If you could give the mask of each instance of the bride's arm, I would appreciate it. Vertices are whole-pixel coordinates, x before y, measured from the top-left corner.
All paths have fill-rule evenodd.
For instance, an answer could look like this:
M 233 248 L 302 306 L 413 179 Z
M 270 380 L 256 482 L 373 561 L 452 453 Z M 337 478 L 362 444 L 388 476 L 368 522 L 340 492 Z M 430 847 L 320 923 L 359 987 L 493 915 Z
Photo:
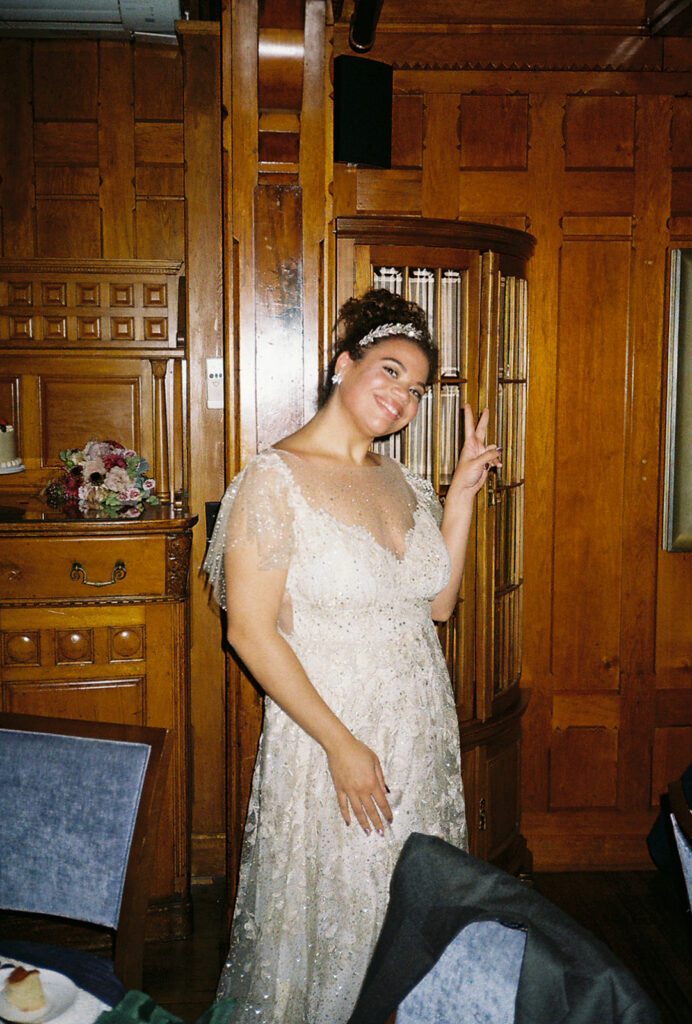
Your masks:
M 385 782 L 378 756 L 351 733 L 316 691 L 295 653 L 278 631 L 277 624 L 287 576 L 285 569 L 260 569 L 256 546 L 251 540 L 233 546 L 225 555 L 226 599 L 229 641 L 262 688 L 304 731 L 323 747 L 327 757 L 341 812 L 346 824 L 350 824 L 350 809 L 367 834 L 373 826 L 379 833 L 383 831 L 383 818 L 391 823 L 392 813 L 387 800 Z
M 450 579 L 444 590 L 439 593 L 431 603 L 432 616 L 435 621 L 447 621 L 456 605 L 464 569 L 466 553 L 476 495 L 486 481 L 490 466 L 500 466 L 500 453 L 495 445 L 486 446 L 485 440 L 489 416 L 488 409 L 484 409 L 478 422 L 475 426 L 471 408 L 468 402 L 465 406 L 465 441 L 445 500 L 441 531 L 450 555 L 451 565 Z

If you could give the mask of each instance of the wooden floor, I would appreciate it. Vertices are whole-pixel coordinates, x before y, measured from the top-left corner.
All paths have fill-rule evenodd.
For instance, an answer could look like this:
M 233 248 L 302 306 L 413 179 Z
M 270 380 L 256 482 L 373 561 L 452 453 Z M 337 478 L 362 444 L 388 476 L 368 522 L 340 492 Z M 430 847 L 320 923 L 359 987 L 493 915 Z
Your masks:
M 642 872 L 596 872 L 536 873 L 533 880 L 536 888 L 606 943 L 629 968 L 660 1008 L 663 1024 L 692 1024 L 692 919 L 683 906 L 683 897 L 668 877 L 657 871 Z M 212 1002 L 226 943 L 223 893 L 219 883 L 203 884 L 194 885 L 194 934 L 190 940 L 149 943 L 146 954 L 144 988 L 158 1003 L 188 1022 L 195 1020 Z

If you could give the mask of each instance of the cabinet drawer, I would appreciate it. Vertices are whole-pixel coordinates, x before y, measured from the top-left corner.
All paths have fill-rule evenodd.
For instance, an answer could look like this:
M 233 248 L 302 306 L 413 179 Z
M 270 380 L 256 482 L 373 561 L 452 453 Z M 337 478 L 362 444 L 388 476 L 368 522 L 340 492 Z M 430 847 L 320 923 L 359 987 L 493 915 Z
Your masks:
M 135 596 L 163 596 L 166 592 L 166 565 L 165 536 L 154 537 L 120 538 L 106 541 L 98 539 L 30 538 L 11 540 L 7 538 L 0 539 L 0 599 L 4 601 L 41 600 L 93 600 Z

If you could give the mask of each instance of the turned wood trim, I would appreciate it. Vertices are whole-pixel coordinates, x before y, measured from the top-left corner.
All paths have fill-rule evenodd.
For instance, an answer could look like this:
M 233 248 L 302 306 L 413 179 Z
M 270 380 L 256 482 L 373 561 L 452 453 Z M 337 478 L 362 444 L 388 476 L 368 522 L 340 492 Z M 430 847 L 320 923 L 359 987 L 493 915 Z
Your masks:
M 154 477 L 156 481 L 156 494 L 162 504 L 171 504 L 171 497 L 169 466 L 167 407 L 166 399 L 165 382 L 168 360 L 164 359 L 151 359 L 151 363 L 154 380 Z

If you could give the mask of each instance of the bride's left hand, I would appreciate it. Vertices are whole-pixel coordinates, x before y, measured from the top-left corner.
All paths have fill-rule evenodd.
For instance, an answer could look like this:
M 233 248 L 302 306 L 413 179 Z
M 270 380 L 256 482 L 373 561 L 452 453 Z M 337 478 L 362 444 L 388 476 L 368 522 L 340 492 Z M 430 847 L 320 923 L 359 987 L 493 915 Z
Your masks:
M 450 486 L 449 494 L 465 491 L 474 495 L 482 488 L 491 467 L 501 467 L 500 452 L 496 445 L 486 445 L 485 441 L 489 418 L 489 410 L 485 407 L 476 425 L 470 404 L 466 403 L 464 408 L 465 440 Z

